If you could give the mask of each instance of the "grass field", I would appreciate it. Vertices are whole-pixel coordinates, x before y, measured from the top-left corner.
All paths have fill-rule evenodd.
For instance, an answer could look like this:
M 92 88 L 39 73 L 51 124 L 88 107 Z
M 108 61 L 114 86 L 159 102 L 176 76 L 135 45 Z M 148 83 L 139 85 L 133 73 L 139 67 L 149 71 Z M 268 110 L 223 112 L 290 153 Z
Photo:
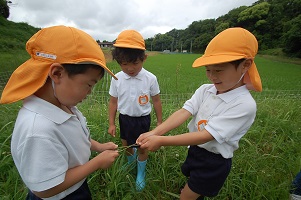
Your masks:
M 259 56 L 255 60 L 262 79 L 263 87 L 263 93 L 252 93 L 257 103 L 258 108 L 256 120 L 246 136 L 241 140 L 240 147 L 234 154 L 232 170 L 218 197 L 206 199 L 223 200 L 255 200 L 267 199 L 271 200 L 288 199 L 290 183 L 301 167 L 301 111 L 301 65 L 274 58 Z M 126 159 L 122 154 L 109 170 L 99 170 L 88 177 L 88 182 L 95 200 L 102 199 L 114 200 L 121 199 L 177 199 L 180 189 L 186 181 L 185 177 L 181 174 L 180 167 L 186 158 L 187 147 L 163 147 L 159 151 L 150 153 L 147 169 L 147 185 L 143 192 L 135 192 L 135 177 L 130 173 L 125 173 L 120 169 Z M 161 90 L 161 96 L 163 108 L 163 116 L 165 120 L 171 113 L 180 108 L 183 104 L 201 84 L 208 82 L 203 68 L 191 68 L 192 62 L 200 55 L 194 54 L 157 54 L 148 57 L 145 65 L 146 69 L 157 75 Z M 10 152 L 10 139 L 17 112 L 21 105 L 21 102 L 8 105 L 0 105 L 0 158 L 1 162 L 0 167 L 1 172 L 0 179 L 0 200 L 25 199 L 27 191 L 14 165 Z M 78 106 L 87 118 L 93 139 L 103 142 L 112 141 L 120 144 L 119 138 L 113 138 L 107 134 L 108 123 L 107 114 L 109 78 L 107 75 L 95 88 L 87 100 Z M 175 134 L 187 132 L 186 123 L 168 134 Z M 116 62 L 111 62 L 107 65 L 115 72 L 120 70 Z M 0 87 L 6 78 L 5 71 L 0 72 Z M 15 68 L 27 56 L 12 61 Z M 0 64 L 9 65 L 6 58 L 0 55 Z

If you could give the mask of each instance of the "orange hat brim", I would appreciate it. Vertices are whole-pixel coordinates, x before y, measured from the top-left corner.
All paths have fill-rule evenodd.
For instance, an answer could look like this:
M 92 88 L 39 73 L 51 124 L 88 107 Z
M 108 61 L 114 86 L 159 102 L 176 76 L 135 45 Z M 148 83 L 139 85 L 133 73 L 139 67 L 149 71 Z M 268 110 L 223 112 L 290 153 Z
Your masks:
M 114 47 L 125 48 L 138 49 L 143 50 L 147 50 L 143 47 L 141 46 L 143 45 L 140 46 L 123 43 L 119 43 L 121 44 L 113 44 Z
M 193 62 L 192 67 L 196 68 L 199 67 L 210 65 L 219 64 L 233 61 L 238 60 L 246 57 L 244 56 L 246 55 L 242 55 L 239 54 L 235 55 L 222 55 L 206 56 L 204 55 L 199 58 L 198 58 Z

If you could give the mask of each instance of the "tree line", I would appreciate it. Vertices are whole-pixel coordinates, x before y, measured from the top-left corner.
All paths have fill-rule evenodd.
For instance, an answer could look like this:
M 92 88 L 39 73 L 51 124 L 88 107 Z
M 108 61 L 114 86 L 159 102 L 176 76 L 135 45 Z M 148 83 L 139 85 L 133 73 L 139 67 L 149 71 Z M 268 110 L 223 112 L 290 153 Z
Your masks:
M 260 0 L 249 6 L 242 6 L 229 11 L 228 13 L 215 19 L 206 19 L 192 22 L 186 29 L 182 30 L 173 29 L 165 34 L 158 34 L 151 38 L 146 39 L 146 45 L 148 50 L 157 51 L 162 51 L 167 49 L 173 51 L 183 52 L 183 50 L 192 51 L 195 53 L 203 53 L 207 45 L 212 38 L 221 31 L 231 27 L 242 27 L 250 31 L 257 37 L 259 44 L 259 50 L 280 49 L 288 56 L 301 58 L 301 0 Z

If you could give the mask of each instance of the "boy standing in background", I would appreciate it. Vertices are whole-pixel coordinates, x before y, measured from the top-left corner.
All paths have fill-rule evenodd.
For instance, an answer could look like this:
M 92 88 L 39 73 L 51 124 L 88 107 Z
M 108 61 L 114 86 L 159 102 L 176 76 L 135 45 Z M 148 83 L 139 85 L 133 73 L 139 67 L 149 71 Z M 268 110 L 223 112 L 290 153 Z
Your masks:
M 123 147 L 129 146 L 135 144 L 137 139 L 141 133 L 149 131 L 151 122 L 151 117 L 150 115 L 152 108 L 150 100 L 152 100 L 157 119 L 157 125 L 162 124 L 162 107 L 159 93 L 160 93 L 159 87 L 156 76 L 144 69 L 143 64 L 148 56 L 145 53 L 145 43 L 141 34 L 134 30 L 125 30 L 119 34 L 114 46 L 115 47 L 112 52 L 113 60 L 116 60 L 120 66 L 122 71 L 116 74 L 117 80 L 112 79 L 109 92 L 110 96 L 109 107 L 109 126 L 108 133 L 115 137 L 116 131 L 115 121 L 117 110 L 119 114 L 120 135 Z M 126 152 L 128 164 L 131 164 L 137 160 L 137 170 L 136 187 L 139 192 L 145 187 L 145 171 L 148 155 L 148 150 L 138 148 L 138 158 L 136 152 L 136 148 L 127 148 Z

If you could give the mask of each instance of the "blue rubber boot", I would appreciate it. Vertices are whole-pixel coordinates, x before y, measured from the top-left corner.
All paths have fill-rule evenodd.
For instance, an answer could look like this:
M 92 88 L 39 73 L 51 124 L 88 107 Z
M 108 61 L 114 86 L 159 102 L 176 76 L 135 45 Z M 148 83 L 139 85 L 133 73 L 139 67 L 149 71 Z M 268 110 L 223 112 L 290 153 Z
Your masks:
M 146 168 L 147 160 L 143 161 L 139 161 L 137 158 L 137 171 L 136 186 L 136 190 L 138 191 L 142 191 L 144 189 L 145 185 L 145 177 L 146 173 L 145 170 Z

